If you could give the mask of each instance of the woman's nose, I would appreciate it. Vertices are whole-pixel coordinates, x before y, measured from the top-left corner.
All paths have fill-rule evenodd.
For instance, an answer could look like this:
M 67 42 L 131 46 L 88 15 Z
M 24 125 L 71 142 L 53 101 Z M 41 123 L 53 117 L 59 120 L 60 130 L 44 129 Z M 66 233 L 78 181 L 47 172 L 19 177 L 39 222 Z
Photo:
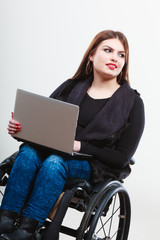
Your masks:
M 117 55 L 114 53 L 112 53 L 111 58 L 112 61 L 117 62 Z

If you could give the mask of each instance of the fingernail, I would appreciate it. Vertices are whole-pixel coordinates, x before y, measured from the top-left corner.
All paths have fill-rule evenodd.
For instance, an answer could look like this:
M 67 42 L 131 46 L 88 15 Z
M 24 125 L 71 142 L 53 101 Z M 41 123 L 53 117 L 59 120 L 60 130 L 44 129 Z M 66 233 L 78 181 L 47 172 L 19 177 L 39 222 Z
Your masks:
M 17 129 L 21 129 L 21 127 L 19 126 L 17 126 Z
M 18 126 L 20 126 L 20 124 L 18 123 L 15 124 Z

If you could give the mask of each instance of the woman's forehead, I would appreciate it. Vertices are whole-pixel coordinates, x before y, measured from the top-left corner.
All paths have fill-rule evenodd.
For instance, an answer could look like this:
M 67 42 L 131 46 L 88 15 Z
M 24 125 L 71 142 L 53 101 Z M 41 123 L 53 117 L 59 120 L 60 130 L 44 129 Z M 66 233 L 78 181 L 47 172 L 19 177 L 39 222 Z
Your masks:
M 116 38 L 111 38 L 113 39 L 108 39 L 104 40 L 100 43 L 98 47 L 109 47 L 119 51 L 124 51 L 125 50 L 123 45 L 120 40 Z

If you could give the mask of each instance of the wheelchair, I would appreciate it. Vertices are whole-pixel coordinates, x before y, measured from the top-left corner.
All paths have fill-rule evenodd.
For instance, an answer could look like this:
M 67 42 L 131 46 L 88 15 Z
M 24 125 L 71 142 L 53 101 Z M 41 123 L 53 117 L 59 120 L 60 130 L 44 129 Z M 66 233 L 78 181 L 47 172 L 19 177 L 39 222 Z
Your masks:
M 87 181 L 83 179 L 76 179 L 76 178 L 68 181 L 65 186 L 63 192 L 42 227 L 37 230 L 35 234 L 34 240 L 58 240 L 60 233 L 70 236 L 77 240 L 127 240 L 129 232 L 131 215 L 131 207 L 129 195 L 127 191 L 123 186 L 123 181 L 118 181 L 113 179 L 109 179 L 103 182 L 99 182 L 93 186 Z M 15 157 L 17 153 L 15 153 L 0 163 L 0 187 L 3 188 L 7 184 L 7 180 L 11 170 L 14 163 Z M 77 226 L 77 228 L 70 227 L 63 224 L 66 213 L 68 209 L 72 209 L 77 211 L 81 213 L 80 225 Z M 134 160 L 131 160 L 130 164 L 134 164 Z M 70 218 L 69 222 L 75 221 Z M 2 190 L 0 192 L 3 196 Z

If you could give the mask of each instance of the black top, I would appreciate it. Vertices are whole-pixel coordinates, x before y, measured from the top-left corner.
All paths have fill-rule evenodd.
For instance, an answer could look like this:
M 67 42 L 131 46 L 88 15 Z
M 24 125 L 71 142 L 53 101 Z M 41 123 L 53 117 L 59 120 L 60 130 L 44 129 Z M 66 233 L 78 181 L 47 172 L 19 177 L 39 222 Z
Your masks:
M 115 148 L 114 149 L 106 148 L 100 148 L 87 142 L 81 141 L 81 149 L 80 151 L 84 153 L 91 154 L 101 161 L 101 162 L 106 164 L 111 167 L 116 168 L 121 168 L 125 167 L 128 163 L 129 159 L 131 159 L 138 145 L 144 126 L 144 108 L 142 99 L 137 95 L 135 100 L 134 105 L 130 114 L 129 126 L 125 129 L 120 138 Z M 83 127 L 85 127 L 90 120 L 100 111 L 103 106 L 109 99 L 95 99 L 91 98 L 87 93 L 80 106 L 80 111 L 77 130 L 78 131 Z
M 89 122 L 101 109 L 104 105 L 109 99 L 110 98 L 104 99 L 95 99 L 91 97 L 87 94 L 86 95 L 80 105 L 80 109 L 78 123 L 78 127 L 85 127 Z

